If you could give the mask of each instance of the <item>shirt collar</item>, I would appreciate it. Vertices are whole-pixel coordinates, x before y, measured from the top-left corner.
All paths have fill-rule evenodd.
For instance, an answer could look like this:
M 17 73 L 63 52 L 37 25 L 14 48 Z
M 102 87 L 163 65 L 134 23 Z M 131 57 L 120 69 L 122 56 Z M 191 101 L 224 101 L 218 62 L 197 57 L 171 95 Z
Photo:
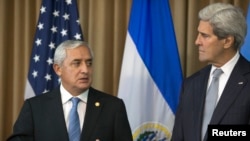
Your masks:
M 221 67 L 220 68 L 222 69 L 223 73 L 224 74 L 228 76 L 230 75 L 239 58 L 240 56 L 238 51 L 237 51 L 233 58 L 232 58 L 226 63 Z M 211 72 L 210 70 L 210 75 L 212 75 L 212 72 L 218 67 L 216 67 L 212 65 Z
M 62 104 L 64 104 L 70 100 L 73 96 L 64 88 L 62 84 L 60 86 L 60 90 L 61 94 Z M 82 93 L 81 94 L 77 96 L 82 101 L 86 103 L 87 103 L 88 96 L 89 90 L 88 88 L 87 90 Z

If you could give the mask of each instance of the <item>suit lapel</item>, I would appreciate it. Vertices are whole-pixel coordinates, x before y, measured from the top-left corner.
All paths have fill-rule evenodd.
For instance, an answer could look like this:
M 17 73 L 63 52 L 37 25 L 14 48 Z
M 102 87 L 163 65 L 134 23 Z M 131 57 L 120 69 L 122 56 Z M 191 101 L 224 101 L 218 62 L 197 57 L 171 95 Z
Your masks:
M 233 70 L 226 85 L 216 108 L 214 112 L 213 116 L 211 120 L 211 124 L 218 124 L 223 118 L 223 117 L 228 110 L 231 105 L 236 100 L 237 96 L 239 96 L 241 90 L 245 85 L 247 80 L 244 78 L 244 74 L 248 72 L 249 72 L 249 68 L 246 67 L 249 66 L 245 62 L 241 57 Z
M 194 89 L 195 89 L 194 91 L 195 93 L 193 97 L 194 99 L 193 107 L 194 107 L 194 125 L 196 132 L 196 133 L 200 133 L 201 131 L 203 115 L 204 101 L 205 103 L 206 92 L 208 80 L 211 67 L 211 65 L 210 65 L 203 70 L 201 70 L 199 76 L 197 77 L 198 79 L 193 82 L 195 82 Z M 202 134 L 196 134 L 197 136 L 196 135 L 197 140 L 200 140 L 201 136 L 200 135 Z
M 61 136 L 61 138 L 65 140 L 62 141 L 68 141 L 68 134 L 66 125 L 65 121 L 64 116 L 62 105 L 60 92 L 59 88 L 53 91 L 49 94 L 48 95 L 48 99 L 47 99 L 42 102 L 45 102 L 45 106 L 47 117 L 52 117 L 44 120 L 50 120 L 49 122 L 51 126 L 52 127 L 48 127 L 48 130 L 52 130 L 56 129 L 56 131 L 52 131 L 56 133 L 55 137 L 56 136 Z
M 96 96 L 96 91 L 94 89 L 90 88 L 88 98 L 87 104 L 85 117 L 84 122 L 83 128 L 82 131 L 81 139 L 84 140 L 90 140 L 91 135 L 96 125 L 96 123 L 98 119 L 99 115 L 104 103 L 102 102 L 98 96 L 97 94 Z

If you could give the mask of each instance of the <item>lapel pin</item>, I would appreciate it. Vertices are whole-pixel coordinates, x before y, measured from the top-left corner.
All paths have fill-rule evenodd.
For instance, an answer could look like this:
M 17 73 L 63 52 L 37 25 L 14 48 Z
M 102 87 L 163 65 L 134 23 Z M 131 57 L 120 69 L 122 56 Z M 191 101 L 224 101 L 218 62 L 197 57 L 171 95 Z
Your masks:
M 240 85 L 241 85 L 244 83 L 242 82 L 237 83 Z
M 95 106 L 98 107 L 100 106 L 100 103 L 99 102 L 95 102 Z

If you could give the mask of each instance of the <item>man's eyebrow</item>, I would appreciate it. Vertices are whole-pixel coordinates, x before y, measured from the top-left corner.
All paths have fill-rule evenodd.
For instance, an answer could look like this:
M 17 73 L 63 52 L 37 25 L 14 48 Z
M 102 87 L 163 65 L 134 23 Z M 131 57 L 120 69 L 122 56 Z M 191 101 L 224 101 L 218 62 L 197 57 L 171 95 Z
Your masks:
M 72 62 L 76 62 L 83 61 L 83 59 L 76 59 L 78 58 L 74 59 L 73 58 Z M 91 58 L 87 59 L 84 61 L 93 61 L 93 59 Z
M 202 35 L 211 35 L 203 32 L 198 31 L 198 33 L 200 33 Z
M 75 61 L 81 61 L 83 59 L 73 59 L 72 62 Z
M 94 58 L 90 58 L 86 59 L 86 61 L 92 61 L 93 59 Z

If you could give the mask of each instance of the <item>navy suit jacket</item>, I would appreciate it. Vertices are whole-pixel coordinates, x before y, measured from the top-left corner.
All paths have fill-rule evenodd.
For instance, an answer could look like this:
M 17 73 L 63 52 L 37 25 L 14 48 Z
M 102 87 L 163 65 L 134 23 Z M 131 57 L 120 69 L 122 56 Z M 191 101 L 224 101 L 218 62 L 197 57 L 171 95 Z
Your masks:
M 210 64 L 203 69 L 186 79 L 184 82 L 177 112 L 172 136 L 172 141 L 201 141 L 201 131 L 202 127 L 203 111 L 208 80 L 210 72 L 211 66 Z M 210 124 L 218 125 L 229 124 L 250 124 L 250 63 L 244 58 L 241 55 L 233 70 L 225 87 L 223 91 L 220 99 L 218 103 L 212 116 Z M 205 140 L 207 140 L 207 136 L 206 134 Z
M 58 88 L 50 92 L 26 100 L 22 108 L 19 116 L 14 126 L 13 134 L 8 138 L 8 141 L 69 141 L 66 124 L 64 117 L 60 91 Z M 81 141 L 95 141 L 99 138 L 99 141 L 132 141 L 132 135 L 128 120 L 126 111 L 125 106 L 122 100 L 118 98 L 104 93 L 94 89 L 90 87 L 85 117 L 81 137 Z M 98 107 L 94 104 L 99 101 L 100 105 Z

